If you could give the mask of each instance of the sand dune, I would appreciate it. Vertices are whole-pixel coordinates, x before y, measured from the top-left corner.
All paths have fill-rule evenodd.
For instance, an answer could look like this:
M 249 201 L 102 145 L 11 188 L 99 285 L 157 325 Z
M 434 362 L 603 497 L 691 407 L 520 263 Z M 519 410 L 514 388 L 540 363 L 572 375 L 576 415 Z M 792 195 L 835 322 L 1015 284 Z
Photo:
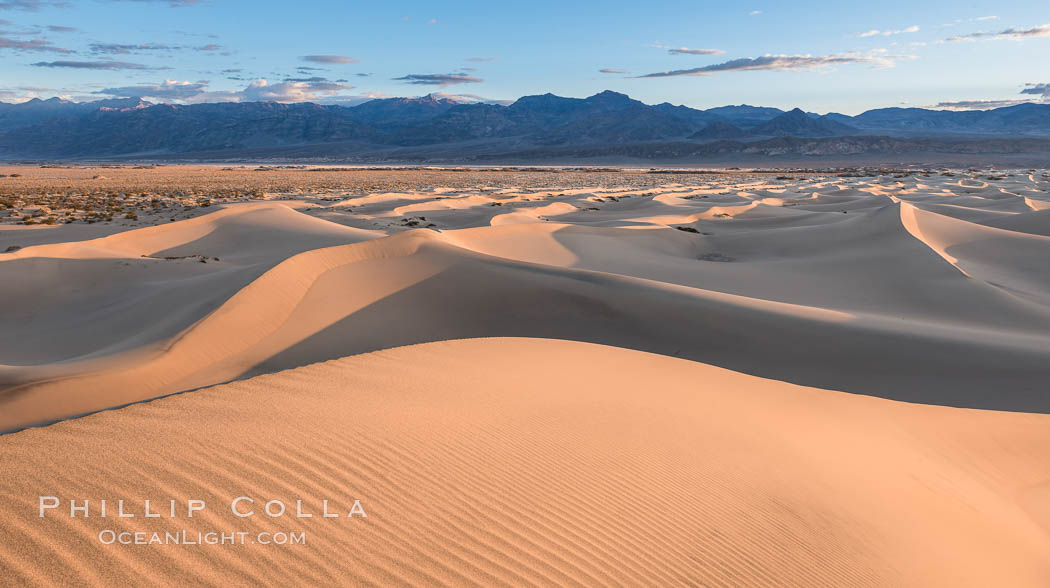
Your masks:
M 42 584 L 174 582 L 190 578 L 211 584 L 365 583 L 723 585 L 1045 585 L 1050 579 L 1050 519 L 1039 505 L 1046 494 L 1050 429 L 1047 417 L 905 404 L 783 384 L 674 358 L 575 342 L 526 339 L 482 339 L 426 344 L 328 362 L 0 437 L 1 481 L 0 573 L 10 581 Z M 208 509 L 198 518 L 71 519 L 63 511 L 37 519 L 37 496 L 151 498 L 163 504 L 172 496 L 205 499 Z M 308 533 L 306 546 L 101 546 L 95 538 L 100 529 L 139 531 L 296 531 Z M 308 504 L 362 502 L 367 519 L 235 518 L 227 508 L 231 499 L 247 492 L 260 500 L 301 498 Z
M 341 213 L 377 226 L 370 230 L 321 219 L 278 202 L 239 204 L 190 220 L 123 232 L 95 240 L 27 247 L 5 256 L 0 266 L 8 296 L 23 303 L 4 307 L 0 381 L 5 387 L 0 428 L 10 429 L 267 372 L 399 345 L 467 337 L 524 336 L 582 340 L 672 355 L 800 384 L 935 404 L 1048 412 L 1050 404 L 1040 385 L 1050 363 L 1050 275 L 1045 270 L 1050 238 L 982 225 L 921 208 L 881 185 L 879 195 L 833 183 L 824 194 L 773 205 L 756 203 L 731 207 L 707 200 L 579 190 L 567 201 L 550 203 L 552 195 L 501 193 L 502 207 L 487 206 L 493 196 L 416 193 L 362 196 L 317 208 L 317 217 Z M 392 219 L 425 217 L 435 209 L 452 211 L 431 229 L 417 229 Z M 494 220 L 520 214 L 535 222 L 502 224 Z M 494 217 L 468 214 L 476 206 L 502 212 Z M 635 224 L 609 227 L 608 219 L 629 217 Z M 406 218 L 375 206 L 412 212 Z M 448 226 L 452 220 L 477 227 Z
M 459 187 L 272 193 L 146 221 L 0 229 L 15 245 L 0 260 L 0 426 L 1 436 L 0 577 L 40 584 L 172 582 L 195 573 L 203 583 L 335 583 L 667 585 L 1045 585 L 1050 582 L 1050 426 L 1050 219 L 1045 181 L 1026 174 L 845 178 L 698 177 L 694 184 L 521 186 L 460 180 Z M 37 495 L 82 498 L 204 498 L 216 508 L 199 519 L 37 519 Z M 310 548 L 246 546 L 219 548 L 104 546 L 95 537 L 105 524 L 126 530 L 308 530 Z M 217 506 L 249 491 L 265 498 L 362 499 L 370 516 L 361 520 L 233 518 Z

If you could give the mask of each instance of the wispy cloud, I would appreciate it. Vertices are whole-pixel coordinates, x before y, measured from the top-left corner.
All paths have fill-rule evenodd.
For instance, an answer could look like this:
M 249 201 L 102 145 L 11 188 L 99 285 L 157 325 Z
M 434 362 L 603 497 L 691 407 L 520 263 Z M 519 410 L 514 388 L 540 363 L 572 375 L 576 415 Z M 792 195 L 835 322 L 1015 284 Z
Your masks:
M 959 42 L 974 41 L 983 39 L 988 40 L 1022 40 L 1031 38 L 1046 37 L 1050 36 L 1050 24 L 1045 24 L 1026 29 L 1020 29 L 1010 28 L 995 32 L 978 32 L 962 35 L 955 35 L 944 40 L 947 42 Z
M 761 10 L 753 10 L 748 13 L 749 16 L 755 16 L 760 15 L 764 12 Z
M 471 62 L 479 63 L 484 62 L 492 62 L 497 60 L 497 57 L 470 57 L 465 60 Z
M 1019 93 L 1024 94 L 1040 96 L 1045 99 L 1050 99 L 1050 83 L 1030 83 L 1025 85 L 1027 86 Z
M 950 110 L 985 110 L 1031 103 L 1045 104 L 1050 103 L 1050 83 L 1027 83 L 1019 93 L 1023 95 L 1029 95 L 1034 97 L 1028 98 L 977 100 L 968 100 L 941 102 L 929 107 Z
M 117 87 L 101 89 L 93 93 L 97 94 L 118 97 L 140 97 L 163 102 L 205 103 L 212 102 L 316 102 L 332 97 L 337 97 L 343 92 L 351 90 L 354 86 L 322 79 L 318 81 L 300 80 L 288 80 L 272 84 L 264 79 L 255 80 L 242 90 L 214 91 L 210 90 L 207 82 L 203 81 L 196 82 L 167 80 L 160 84 Z
M 79 31 L 74 27 L 55 25 L 47 25 L 47 30 L 51 32 L 67 33 Z
M 93 43 L 89 45 L 89 50 L 94 53 L 113 54 L 127 54 L 150 51 L 169 51 L 176 48 L 165 44 L 152 43 L 134 44 L 102 43 Z
M 59 60 L 61 61 L 41 62 L 32 63 L 31 66 L 53 68 L 86 69 L 95 70 L 147 70 L 168 69 L 170 68 L 154 67 L 142 64 L 119 61 L 73 61 Z
M 949 102 L 941 102 L 931 107 L 936 109 L 961 111 L 968 110 L 986 110 L 1011 106 L 1031 102 L 1031 100 L 1023 99 L 1007 99 L 1003 100 L 969 100 Z
M 10 49 L 18 51 L 50 52 L 64 54 L 69 54 L 74 52 L 71 50 L 55 46 L 49 41 L 42 39 L 21 40 L 4 37 L 0 37 L 0 49 Z
M 767 55 L 755 58 L 742 58 L 697 68 L 650 73 L 638 77 L 645 78 L 655 78 L 685 76 L 702 76 L 731 71 L 806 70 L 818 69 L 841 64 L 869 64 L 878 67 L 892 67 L 897 59 L 908 59 L 912 56 L 891 56 L 882 51 L 878 51 L 866 54 L 854 53 L 844 53 L 821 56 L 803 55 Z
M 669 54 L 676 55 L 718 55 L 726 53 L 721 49 L 701 48 L 697 49 L 685 47 L 675 47 L 659 44 L 653 44 L 652 47 L 660 49 L 666 49 Z
M 508 105 L 514 102 L 513 100 L 495 99 L 489 98 L 474 94 L 460 93 L 456 94 L 443 92 L 434 92 L 430 95 L 438 99 L 444 99 L 466 104 L 479 103 Z
M 72 4 L 66 1 L 50 0 L 0 0 L 0 10 L 14 10 L 31 11 L 35 12 L 44 7 L 70 7 Z
M 300 57 L 301 60 L 314 63 L 333 64 L 344 64 L 355 63 L 359 60 L 351 57 L 340 55 L 306 55 Z
M 903 29 L 887 30 L 872 29 L 868 31 L 858 34 L 858 37 L 864 38 L 878 36 L 890 36 L 917 32 L 921 29 L 917 24 Z
M 629 73 L 627 70 L 614 68 L 604 68 L 599 70 L 600 73 L 615 74 L 624 74 Z
M 95 94 L 100 94 L 118 97 L 138 97 L 154 99 L 159 101 L 186 100 L 207 91 L 208 85 L 203 82 L 197 82 L 166 80 L 162 83 L 154 85 L 144 85 L 107 88 L 93 92 Z
M 479 83 L 483 81 L 482 79 L 464 74 L 410 74 L 392 79 L 415 85 L 433 85 L 442 86 L 469 83 Z
M 667 53 L 675 55 L 718 55 L 723 54 L 726 52 L 718 49 L 702 48 L 696 49 L 684 47 L 678 48 L 669 48 Z
M 329 81 L 328 79 L 323 77 L 317 76 L 306 78 L 286 78 L 282 81 L 289 82 L 301 82 L 312 83 L 325 82 Z

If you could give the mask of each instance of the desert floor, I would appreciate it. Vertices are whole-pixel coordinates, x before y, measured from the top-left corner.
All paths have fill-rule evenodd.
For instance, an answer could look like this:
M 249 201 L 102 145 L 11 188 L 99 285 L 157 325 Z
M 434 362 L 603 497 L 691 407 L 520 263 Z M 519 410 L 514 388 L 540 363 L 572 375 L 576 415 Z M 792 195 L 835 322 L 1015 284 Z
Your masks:
M 693 173 L 596 170 L 321 170 L 242 167 L 76 168 L 0 167 L 0 432 L 0 577 L 41 585 L 90 583 L 608 585 L 1049 585 L 1050 568 L 1050 178 L 1045 171 L 889 170 Z M 104 531 L 286 531 L 307 533 L 307 545 L 105 545 L 98 534 Z M 234 517 L 228 502 L 241 495 L 309 504 L 361 502 L 368 518 Z M 143 517 L 142 501 L 205 499 L 209 508 L 195 517 Z M 91 518 L 72 518 L 60 508 L 38 517 L 38 496 L 91 501 Z M 137 518 L 99 517 L 101 500 L 130 502 Z

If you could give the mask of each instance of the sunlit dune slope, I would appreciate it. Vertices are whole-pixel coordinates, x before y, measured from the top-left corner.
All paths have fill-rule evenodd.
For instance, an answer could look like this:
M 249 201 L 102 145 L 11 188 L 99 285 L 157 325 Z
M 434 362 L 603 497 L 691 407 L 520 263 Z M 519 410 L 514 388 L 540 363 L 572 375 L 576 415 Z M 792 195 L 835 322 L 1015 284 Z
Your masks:
M 560 194 L 504 191 L 462 195 L 441 191 L 368 195 L 311 206 L 300 198 L 292 208 L 278 201 L 236 204 L 198 218 L 82 241 L 28 247 L 0 256 L 0 276 L 8 303 L 0 312 L 0 429 L 11 429 L 249 376 L 404 344 L 472 337 L 525 336 L 587 341 L 681 357 L 792 383 L 925 403 L 1050 413 L 1050 400 L 1042 384 L 1050 374 L 1050 239 L 1037 230 L 1049 217 L 1028 204 L 1042 197 L 1035 189 L 971 188 L 948 183 L 936 187 L 899 181 L 846 184 L 822 182 L 783 189 L 752 184 L 734 189 L 674 186 L 649 192 L 579 189 Z M 981 224 L 933 211 L 939 201 L 1010 215 Z
M 670 357 L 576 342 L 530 339 L 484 339 L 441 342 L 372 353 L 268 375 L 0 437 L 0 456 L 5 474 L 0 481 L 0 576 L 18 585 L 165 583 L 191 578 L 207 584 L 358 584 L 807 585 L 1041 586 L 1050 582 L 1050 516 L 1044 505 L 1050 486 L 1049 417 L 907 404 L 791 385 Z M 141 531 L 305 531 L 306 546 L 102 546 L 95 537 L 102 529 Z M 194 518 L 71 518 L 58 511 L 37 519 L 37 497 L 179 500 L 204 499 L 209 508 Z M 233 518 L 228 502 L 247 493 L 257 500 L 301 500 L 316 513 L 323 498 L 341 506 L 360 499 L 368 518 Z

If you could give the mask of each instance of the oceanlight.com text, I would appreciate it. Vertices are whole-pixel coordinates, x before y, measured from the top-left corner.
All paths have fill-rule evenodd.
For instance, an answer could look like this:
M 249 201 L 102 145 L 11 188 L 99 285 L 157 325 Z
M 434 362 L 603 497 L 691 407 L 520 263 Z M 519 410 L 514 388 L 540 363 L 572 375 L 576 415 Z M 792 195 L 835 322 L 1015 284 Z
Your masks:
M 288 532 L 280 531 L 251 533 L 245 531 L 227 532 L 211 531 L 207 532 L 182 530 L 178 531 L 156 532 L 137 531 L 138 532 L 103 529 L 97 535 L 99 542 L 106 545 L 182 545 L 186 546 L 205 545 L 276 545 L 280 546 L 297 545 L 306 545 L 307 538 L 305 532 Z

